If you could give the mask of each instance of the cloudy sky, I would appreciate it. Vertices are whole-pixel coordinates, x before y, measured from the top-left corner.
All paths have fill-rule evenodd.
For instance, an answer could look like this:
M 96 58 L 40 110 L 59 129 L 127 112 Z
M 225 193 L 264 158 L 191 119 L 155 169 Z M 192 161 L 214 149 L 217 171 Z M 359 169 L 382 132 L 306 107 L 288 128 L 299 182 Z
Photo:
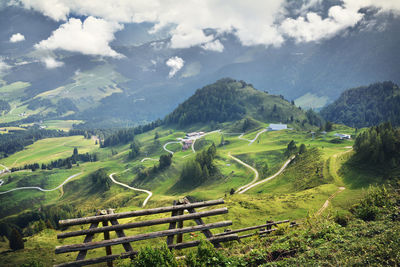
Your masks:
M 280 0 L 267 1 L 263 0 L 232 0 L 228 1 L 218 0 L 80 0 L 3 0 L 3 7 L 10 5 L 40 13 L 57 23 L 59 27 L 48 34 L 48 38 L 35 43 L 33 47 L 44 55 L 41 60 L 49 69 L 63 65 L 51 56 L 53 51 L 68 51 L 93 56 L 109 57 L 118 59 L 125 56 L 114 50 L 110 44 L 116 39 L 116 34 L 135 24 L 146 23 L 150 25 L 147 34 L 156 36 L 161 33 L 168 36 L 168 48 L 179 49 L 198 47 L 204 50 L 219 53 L 224 52 L 223 36 L 229 34 L 236 37 L 243 46 L 281 47 L 285 42 L 292 41 L 297 43 L 318 42 L 342 34 L 360 24 L 368 25 L 370 19 L 385 14 L 400 15 L 400 0 L 345 0 L 341 1 L 305 0 L 300 1 Z M 184 64 L 184 58 L 172 57 L 165 64 L 172 69 L 168 76 L 173 77 Z M 15 31 L 9 38 L 9 43 L 21 43 L 31 37 Z

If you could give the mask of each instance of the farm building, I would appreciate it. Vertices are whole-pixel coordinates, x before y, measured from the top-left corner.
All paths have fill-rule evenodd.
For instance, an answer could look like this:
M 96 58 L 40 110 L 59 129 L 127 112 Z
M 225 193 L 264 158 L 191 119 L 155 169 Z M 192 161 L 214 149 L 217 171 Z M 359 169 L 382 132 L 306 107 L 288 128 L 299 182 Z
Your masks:
M 186 150 L 190 148 L 193 143 L 193 140 L 188 139 L 184 139 L 183 141 L 182 150 Z
M 334 136 L 339 137 L 341 139 L 351 139 L 351 136 L 347 134 L 343 134 L 337 133 L 335 134 L 334 135 Z
M 269 131 L 276 131 L 288 129 L 287 126 L 287 124 L 270 124 L 268 128 L 266 129 Z

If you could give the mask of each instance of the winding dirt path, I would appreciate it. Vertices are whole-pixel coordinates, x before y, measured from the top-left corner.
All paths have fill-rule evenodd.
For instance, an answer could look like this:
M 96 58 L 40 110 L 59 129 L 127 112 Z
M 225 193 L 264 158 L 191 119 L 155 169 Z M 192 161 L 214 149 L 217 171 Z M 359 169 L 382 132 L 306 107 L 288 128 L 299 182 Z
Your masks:
M 116 173 L 113 173 L 109 175 L 109 177 L 114 183 L 127 188 L 136 191 L 143 192 L 148 194 L 147 198 L 144 201 L 142 205 L 142 207 L 145 207 L 148 201 L 151 197 L 153 193 L 150 191 L 143 189 L 135 188 L 120 182 L 116 181 L 113 177 Z M 128 170 L 130 169 L 126 169 L 124 172 Z
M 250 189 L 261 184 L 271 180 L 278 176 L 279 175 L 285 170 L 288 165 L 295 157 L 296 156 L 293 156 L 287 160 L 282 166 L 280 170 L 273 175 L 260 181 L 249 185 L 241 190 L 239 193 L 240 194 L 244 193 Z
M 267 129 L 264 129 L 260 131 L 256 134 L 255 138 L 250 140 L 250 139 L 243 138 L 243 136 L 245 133 L 240 134 L 238 138 L 242 140 L 248 141 L 250 143 L 247 145 L 250 145 L 254 143 L 262 133 L 267 132 Z
M 175 153 L 172 151 L 167 149 L 167 147 L 166 149 L 167 145 L 177 143 L 182 143 L 179 141 L 173 141 L 169 142 L 168 141 L 165 145 L 164 143 L 163 149 L 169 153 L 173 155 Z
M 331 200 L 339 193 L 346 189 L 345 187 L 340 187 L 339 186 L 338 191 L 337 191 L 328 198 L 323 205 L 317 212 L 316 215 L 317 216 L 321 215 L 324 210 L 328 207 Z
M 159 161 L 156 159 L 148 158 L 144 158 L 140 161 L 143 162 L 148 160 L 155 161 Z
M 82 172 L 75 174 L 69 177 L 62 183 L 58 186 L 52 189 L 44 189 L 40 187 L 32 186 L 34 187 L 21 187 L 12 189 L 4 192 L 0 192 L 0 195 L 15 191 L 20 190 L 34 189 L 37 190 L 44 192 L 47 192 L 54 191 L 60 188 L 70 180 L 82 174 Z
M 253 180 L 249 183 L 243 186 L 238 189 L 237 189 L 235 193 L 239 193 L 240 195 L 241 190 L 242 190 L 256 182 L 258 180 L 259 174 L 257 170 L 251 166 L 237 158 L 231 155 L 230 151 L 228 154 L 228 156 L 240 164 L 250 169 L 254 172 L 254 176 Z

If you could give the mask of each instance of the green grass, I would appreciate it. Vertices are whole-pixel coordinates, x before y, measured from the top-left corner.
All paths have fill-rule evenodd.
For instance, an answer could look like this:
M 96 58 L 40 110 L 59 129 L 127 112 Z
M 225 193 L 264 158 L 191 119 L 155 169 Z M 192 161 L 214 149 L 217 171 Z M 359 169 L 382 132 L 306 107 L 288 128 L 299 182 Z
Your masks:
M 72 155 L 73 150 L 75 147 L 78 148 L 79 153 L 83 153 L 96 150 L 99 146 L 96 146 L 94 141 L 90 139 L 85 139 L 81 136 L 71 136 L 69 137 L 51 138 L 40 140 L 31 145 L 27 147 L 22 151 L 16 153 L 6 158 L 1 159 L 0 163 L 10 168 L 32 163 L 48 163 L 53 160 L 61 158 L 65 158 Z
M 68 131 L 73 128 L 73 124 L 79 124 L 83 122 L 84 121 L 78 120 L 47 120 L 43 122 L 43 125 L 46 126 L 47 129 L 54 129 L 59 130 Z

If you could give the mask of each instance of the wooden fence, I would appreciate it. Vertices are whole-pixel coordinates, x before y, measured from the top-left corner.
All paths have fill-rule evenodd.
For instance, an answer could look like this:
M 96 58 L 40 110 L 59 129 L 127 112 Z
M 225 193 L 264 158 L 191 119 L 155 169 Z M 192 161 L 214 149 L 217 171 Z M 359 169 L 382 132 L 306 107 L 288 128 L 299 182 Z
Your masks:
M 224 200 L 214 200 L 194 203 L 190 203 L 187 199 L 177 202 L 172 206 L 118 213 L 114 213 L 112 209 L 100 211 L 95 216 L 82 218 L 64 220 L 58 221 L 61 227 L 90 224 L 89 229 L 61 233 L 57 237 L 58 239 L 79 236 L 85 236 L 83 243 L 59 246 L 55 250 L 55 254 L 74 252 L 78 252 L 76 260 L 71 262 L 60 264 L 55 266 L 81 266 L 104 262 L 111 266 L 113 261 L 118 258 L 126 258 L 135 256 L 138 252 L 132 249 L 131 243 L 138 241 L 162 237 L 166 237 L 166 241 L 169 248 L 174 249 L 179 249 L 197 246 L 200 242 L 199 240 L 186 242 L 183 242 L 183 233 L 202 232 L 209 241 L 216 247 L 220 247 L 220 242 L 238 240 L 238 235 L 233 233 L 219 236 L 213 235 L 210 230 L 221 227 L 226 227 L 232 225 L 232 221 L 223 221 L 205 224 L 202 218 L 229 213 L 226 207 L 206 211 L 196 212 L 196 208 L 206 207 L 223 204 Z M 151 226 L 161 224 L 169 224 L 168 230 L 157 231 L 129 236 L 125 235 L 124 230 L 128 229 Z M 165 213 L 171 211 L 171 217 L 148 220 L 123 224 L 119 224 L 118 219 Z M 106 256 L 95 258 L 85 259 L 88 251 L 93 249 L 105 247 L 106 252 Z M 121 254 L 112 254 L 112 245 L 123 245 L 125 252 Z M 104 240 L 93 242 L 94 235 L 98 233 L 104 233 Z M 197 225 L 193 226 L 184 227 L 184 220 L 194 220 Z M 110 231 L 116 231 L 117 238 L 110 239 Z M 186 209 L 189 214 L 183 214 Z M 176 235 L 176 243 L 173 242 Z M 102 223 L 101 227 L 98 225 Z
M 99 263 L 106 262 L 108 266 L 113 266 L 114 259 L 123 258 L 134 257 L 138 252 L 132 248 L 131 243 L 134 242 L 156 238 L 165 237 L 168 248 L 173 249 L 180 249 L 194 247 L 200 244 L 200 240 L 183 242 L 183 234 L 197 232 L 202 232 L 204 235 L 216 248 L 221 247 L 220 243 L 228 241 L 238 240 L 256 235 L 263 236 L 278 229 L 271 227 L 290 222 L 286 220 L 273 222 L 268 220 L 266 224 L 261 225 L 232 230 L 226 230 L 224 232 L 213 235 L 210 229 L 225 227 L 232 225 L 232 221 L 223 221 L 205 224 L 203 218 L 229 213 L 226 207 L 204 211 L 196 212 L 195 208 L 201 208 L 224 204 L 224 200 L 214 200 L 201 202 L 191 203 L 186 199 L 175 201 L 172 206 L 118 213 L 114 213 L 112 209 L 99 211 L 95 216 L 64 220 L 59 221 L 60 226 L 64 227 L 90 224 L 89 229 L 72 231 L 61 233 L 57 235 L 57 239 L 80 236 L 85 236 L 83 243 L 59 246 L 55 250 L 55 254 L 75 252 L 79 252 L 75 261 L 56 265 L 57 267 L 66 266 L 81 266 Z M 152 226 L 162 224 L 170 224 L 167 230 L 148 232 L 130 236 L 125 235 L 124 230 L 129 229 Z M 121 224 L 119 224 L 118 219 L 130 218 L 134 217 L 166 213 L 171 211 L 171 217 L 146 220 Z M 86 259 L 88 251 L 104 247 L 106 252 L 106 256 L 95 258 Z M 112 246 L 122 245 L 126 252 L 119 254 L 112 254 Z M 102 241 L 93 242 L 94 235 L 99 233 L 103 233 L 104 237 Z M 184 227 L 184 221 L 194 220 L 197 225 Z M 238 236 L 238 233 L 259 229 L 260 231 Z M 110 239 L 110 231 L 116 231 L 117 238 Z M 291 222 L 289 227 L 295 226 L 296 222 Z M 189 214 L 183 214 L 186 210 Z M 101 222 L 103 226 L 99 226 Z M 176 235 L 176 242 L 174 242 Z

